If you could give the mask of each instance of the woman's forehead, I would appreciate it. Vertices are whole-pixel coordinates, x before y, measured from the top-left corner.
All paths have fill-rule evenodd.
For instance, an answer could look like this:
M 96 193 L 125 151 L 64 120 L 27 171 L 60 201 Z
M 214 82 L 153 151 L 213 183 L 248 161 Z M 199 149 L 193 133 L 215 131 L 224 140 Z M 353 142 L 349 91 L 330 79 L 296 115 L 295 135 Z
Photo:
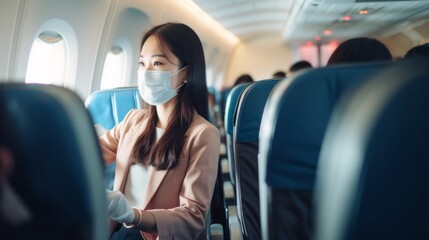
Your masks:
M 179 62 L 177 57 L 173 54 L 167 45 L 161 45 L 162 43 L 156 36 L 152 35 L 147 39 L 143 45 L 141 53 L 141 57 L 147 59 L 149 59 L 155 57 L 164 57 L 168 59 L 170 61 L 174 63 L 178 63 Z

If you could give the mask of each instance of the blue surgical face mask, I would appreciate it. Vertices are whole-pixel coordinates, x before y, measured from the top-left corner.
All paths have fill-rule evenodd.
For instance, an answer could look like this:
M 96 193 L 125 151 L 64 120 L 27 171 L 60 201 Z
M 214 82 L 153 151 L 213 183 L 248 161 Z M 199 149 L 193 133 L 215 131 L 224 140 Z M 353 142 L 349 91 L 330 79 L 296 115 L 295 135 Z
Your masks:
M 174 73 L 167 71 L 159 71 L 147 70 L 143 69 L 138 71 L 138 80 L 139 90 L 140 94 L 144 101 L 151 105 L 161 105 L 167 102 L 175 96 L 177 95 L 177 91 L 188 81 L 186 81 L 175 89 L 171 88 L 172 82 L 172 77 L 187 67 L 186 66 Z

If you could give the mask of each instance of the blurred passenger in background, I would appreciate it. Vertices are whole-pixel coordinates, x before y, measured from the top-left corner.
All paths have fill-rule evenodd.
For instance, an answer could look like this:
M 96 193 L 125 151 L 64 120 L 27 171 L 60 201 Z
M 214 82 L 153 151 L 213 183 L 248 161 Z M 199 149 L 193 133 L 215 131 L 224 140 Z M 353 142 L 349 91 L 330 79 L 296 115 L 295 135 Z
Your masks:
M 347 40 L 341 43 L 335 50 L 332 54 L 328 61 L 327 66 L 342 63 L 356 63 L 360 62 L 383 61 L 392 61 L 392 56 L 389 50 L 383 43 L 376 39 L 364 37 L 360 37 Z
M 236 80 L 233 85 L 233 87 L 238 85 L 239 84 L 249 82 L 254 82 L 253 78 L 248 74 L 242 74 L 244 75 L 240 75 Z
M 420 58 L 429 59 L 429 43 L 425 43 L 414 47 L 408 50 L 406 54 L 404 56 L 405 59 L 414 58 Z
M 310 62 L 303 60 L 301 60 L 291 65 L 291 67 L 289 69 L 289 74 L 292 75 L 299 71 L 303 69 L 313 68 L 313 67 Z
M 284 71 L 278 71 L 273 74 L 273 78 L 286 78 L 287 75 L 286 74 Z

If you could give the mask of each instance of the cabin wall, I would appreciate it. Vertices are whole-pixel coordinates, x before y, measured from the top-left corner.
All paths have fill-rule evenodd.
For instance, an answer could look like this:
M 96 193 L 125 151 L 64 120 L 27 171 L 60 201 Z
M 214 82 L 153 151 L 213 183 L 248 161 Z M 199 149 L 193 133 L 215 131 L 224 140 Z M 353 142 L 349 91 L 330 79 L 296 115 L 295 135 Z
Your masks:
M 23 1 L 15 0 L 17 1 L 0 1 L 0 29 L 1 33 L 0 42 L 0 82 L 4 81 L 8 81 L 13 77 L 15 57 L 16 45 L 16 39 L 19 37 L 21 21 L 21 17 L 23 9 Z
M 240 40 L 227 31 L 207 15 L 193 5 L 193 1 L 177 1 L 173 0 L 153 1 L 113 0 L 79 0 L 75 1 L 61 0 L 16 0 L 16 1 L 0 1 L 0 29 L 3 33 L 0 42 L 0 74 L 0 79 L 11 79 L 8 81 L 24 82 L 30 53 L 33 42 L 40 33 L 46 30 L 55 30 L 64 37 L 69 48 L 68 59 L 69 66 L 67 70 L 68 75 L 65 86 L 74 90 L 84 99 L 92 92 L 99 89 L 105 58 L 113 46 L 119 46 L 126 50 L 127 58 L 126 80 L 123 85 L 137 85 L 137 77 L 138 59 L 140 52 L 140 41 L 143 33 L 151 27 L 169 21 L 182 22 L 194 29 L 202 40 L 207 60 L 209 85 L 220 87 L 225 78 L 231 53 Z
M 6 22 L 15 23 L 14 29 L 9 29 L 13 38 L 12 40 L 13 44 L 9 57 L 7 78 L 20 82 L 24 82 L 30 52 L 33 42 L 38 35 L 45 30 L 55 30 L 65 37 L 69 50 L 69 55 L 73 56 L 69 63 L 71 65 L 68 71 L 74 78 L 65 84 L 66 86 L 73 89 L 84 98 L 90 93 L 90 88 L 93 77 L 93 72 L 96 68 L 97 52 L 100 42 L 106 18 L 110 5 L 115 1 L 97 0 L 83 0 L 75 1 L 59 0 L 55 1 L 43 0 L 20 0 L 15 3 L 23 7 L 23 11 L 18 11 L 13 15 L 1 15 L 1 19 L 2 23 Z M 7 5 L 15 1 L 2 1 L 0 9 L 9 9 Z M 65 29 L 64 25 L 71 27 Z M 66 36 L 72 36 L 71 39 Z M 2 52 L 8 52 L 3 49 Z M 79 17 L 75 16 L 79 13 Z
M 2 0 L 0 4 L 0 30 L 2 34 L 0 42 L 0 81 L 10 81 L 23 82 L 26 74 L 29 54 L 34 40 L 43 30 L 55 30 L 64 36 L 70 49 L 68 76 L 65 86 L 74 90 L 84 99 L 91 93 L 99 89 L 105 60 L 108 53 L 114 46 L 120 46 L 126 51 L 127 63 L 126 76 L 123 85 L 136 85 L 140 41 L 142 34 L 152 26 L 170 21 L 179 21 L 188 25 L 196 31 L 203 44 L 206 60 L 208 85 L 220 89 L 225 86 L 231 86 L 239 75 L 249 73 L 256 80 L 270 78 L 274 72 L 280 70 L 287 71 L 292 63 L 303 58 L 302 49 L 293 49 L 282 42 L 280 36 L 265 35 L 257 40 L 239 40 L 209 16 L 196 7 L 193 1 L 163 0 L 154 1 L 118 0 Z M 398 32 L 379 38 L 387 44 L 395 57 L 401 57 L 413 46 L 429 41 L 429 20 L 421 18 L 420 22 L 408 24 L 409 28 L 398 26 Z M 323 51 L 322 66 L 328 57 Z M 312 58 L 305 60 L 316 61 Z
M 96 72 L 92 83 L 91 92 L 98 90 L 101 83 L 102 73 L 107 54 L 114 47 L 120 47 L 125 51 L 126 57 L 126 67 L 125 80 L 122 84 L 125 86 L 133 86 L 137 85 L 137 78 L 138 62 L 140 54 L 140 43 L 143 33 L 150 28 L 150 21 L 148 15 L 140 10 L 126 4 L 118 4 L 115 9 L 109 27 L 105 26 L 106 30 L 105 37 L 105 42 L 104 46 L 99 46 L 100 49 L 97 64 Z
M 429 42 L 429 19 L 427 20 L 422 20 L 421 24 L 417 24 L 412 28 L 408 28 L 383 39 L 382 40 L 389 48 L 392 52 L 392 54 L 395 58 L 399 58 L 404 56 L 409 49 L 417 45 Z
M 249 42 L 243 43 L 240 44 L 232 55 L 227 75 L 227 81 L 223 83 L 226 86 L 232 86 L 236 79 L 242 74 L 248 73 L 252 76 L 254 80 L 259 80 L 271 78 L 274 72 L 281 70 L 287 72 L 290 66 L 292 57 L 292 52 L 290 48 L 284 45 L 279 37 L 273 36 L 268 36 L 263 38 Z

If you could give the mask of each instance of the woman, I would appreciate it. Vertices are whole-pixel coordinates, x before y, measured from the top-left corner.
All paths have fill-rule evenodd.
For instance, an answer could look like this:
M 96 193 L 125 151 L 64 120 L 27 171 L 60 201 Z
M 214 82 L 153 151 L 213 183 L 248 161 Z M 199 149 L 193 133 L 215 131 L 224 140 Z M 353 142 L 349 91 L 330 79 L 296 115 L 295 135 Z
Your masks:
M 100 137 L 100 141 L 106 165 L 116 161 L 116 168 L 113 192 L 108 192 L 108 206 L 111 219 L 123 224 L 115 228 L 112 239 L 152 239 L 194 239 L 202 237 L 217 175 L 220 140 L 219 131 L 206 120 L 208 107 L 204 56 L 201 42 L 195 32 L 186 25 L 178 23 L 166 23 L 153 28 L 146 33 L 142 40 L 138 76 L 140 95 L 148 103 L 145 110 L 131 110 L 121 123 Z

